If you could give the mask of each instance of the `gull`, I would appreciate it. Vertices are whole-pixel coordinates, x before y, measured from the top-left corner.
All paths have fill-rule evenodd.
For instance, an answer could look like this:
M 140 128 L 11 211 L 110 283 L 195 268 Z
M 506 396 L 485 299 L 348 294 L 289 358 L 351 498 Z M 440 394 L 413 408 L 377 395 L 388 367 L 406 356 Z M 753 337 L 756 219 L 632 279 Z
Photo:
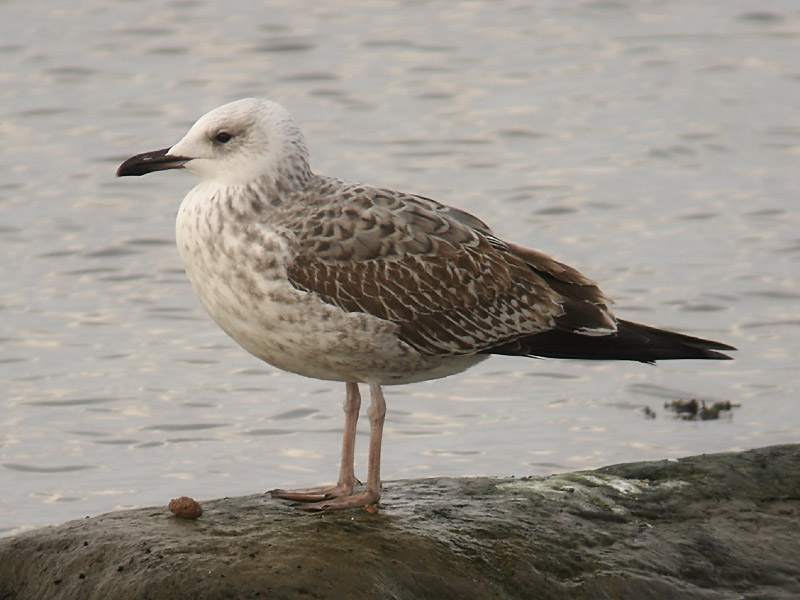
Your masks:
M 185 169 L 201 179 L 180 204 L 176 224 L 176 243 L 193 289 L 214 321 L 249 353 L 280 369 L 312 378 L 346 383 L 344 434 L 338 483 L 326 489 L 271 490 L 271 496 L 301 502 L 311 511 L 374 506 L 381 497 L 380 456 L 386 406 L 381 386 L 423 381 L 458 374 L 493 355 L 652 362 L 665 359 L 730 359 L 719 350 L 735 350 L 732 346 L 622 320 L 612 314 L 610 302 L 590 278 L 543 253 L 498 238 L 484 221 L 462 210 L 422 196 L 313 174 L 303 134 L 288 112 L 276 102 L 250 97 L 218 107 L 200 118 L 175 146 L 133 156 L 119 166 L 117 176 L 137 176 L 170 169 Z M 371 395 L 367 484 L 357 494 L 354 464 L 356 425 L 361 403 L 359 384 L 367 384 Z

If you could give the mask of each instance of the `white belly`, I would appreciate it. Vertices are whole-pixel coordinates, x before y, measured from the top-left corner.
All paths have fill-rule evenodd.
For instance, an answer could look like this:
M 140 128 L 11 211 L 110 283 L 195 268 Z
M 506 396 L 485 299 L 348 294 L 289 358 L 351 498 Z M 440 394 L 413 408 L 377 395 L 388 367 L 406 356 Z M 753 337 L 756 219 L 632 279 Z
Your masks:
M 382 384 L 405 383 L 442 377 L 463 371 L 489 356 L 435 357 L 423 355 L 396 337 L 397 327 L 390 322 L 362 313 L 349 313 L 324 302 L 316 295 L 297 290 L 288 281 L 286 267 L 289 256 L 286 238 L 255 218 L 240 218 L 223 204 L 210 199 L 214 195 L 201 185 L 188 194 L 180 207 L 176 228 L 177 244 L 189 278 L 204 307 L 219 326 L 251 354 L 281 369 L 314 378 L 344 381 L 378 382 Z

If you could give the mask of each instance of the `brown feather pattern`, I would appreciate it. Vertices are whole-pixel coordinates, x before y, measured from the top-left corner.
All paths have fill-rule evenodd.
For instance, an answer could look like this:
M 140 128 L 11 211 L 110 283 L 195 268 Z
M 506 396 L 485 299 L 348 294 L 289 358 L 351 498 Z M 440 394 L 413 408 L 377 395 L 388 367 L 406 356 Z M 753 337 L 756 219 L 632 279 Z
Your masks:
M 294 258 L 287 268 L 290 282 L 299 289 L 317 294 L 327 302 L 350 312 L 365 312 L 396 324 L 400 338 L 422 353 L 432 355 L 460 355 L 476 353 L 554 328 L 614 330 L 614 321 L 607 311 L 607 301 L 595 284 L 575 270 L 535 251 L 508 244 L 494 237 L 488 225 L 468 213 L 422 197 L 316 177 L 314 193 L 305 192 L 305 198 L 319 198 L 319 202 L 285 203 L 278 222 L 283 221 L 293 245 Z

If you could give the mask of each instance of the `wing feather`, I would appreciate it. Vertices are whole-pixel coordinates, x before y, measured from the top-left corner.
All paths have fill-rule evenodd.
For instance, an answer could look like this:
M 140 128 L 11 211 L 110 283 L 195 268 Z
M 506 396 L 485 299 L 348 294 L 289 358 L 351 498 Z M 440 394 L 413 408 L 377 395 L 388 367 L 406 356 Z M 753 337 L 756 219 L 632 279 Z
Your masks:
M 537 252 L 500 241 L 482 221 L 463 211 L 424 198 L 355 184 L 344 191 L 338 181 L 333 195 L 320 194 L 324 201 L 294 207 L 286 215 L 288 230 L 294 233 L 294 257 L 287 269 L 290 282 L 299 289 L 317 294 L 325 301 L 350 312 L 364 312 L 397 324 L 399 336 L 420 352 L 433 355 L 472 354 L 555 328 L 567 327 L 574 330 L 613 329 L 615 321 L 608 311 L 607 302 L 595 284 L 573 269 Z

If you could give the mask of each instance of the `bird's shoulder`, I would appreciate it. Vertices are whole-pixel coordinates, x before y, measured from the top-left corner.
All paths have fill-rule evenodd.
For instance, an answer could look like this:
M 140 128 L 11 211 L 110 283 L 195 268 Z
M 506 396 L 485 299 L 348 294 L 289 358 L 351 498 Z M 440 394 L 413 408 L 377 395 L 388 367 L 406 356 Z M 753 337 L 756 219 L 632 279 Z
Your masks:
M 298 255 L 311 254 L 317 260 L 326 262 L 401 261 L 412 256 L 452 258 L 464 247 L 476 248 L 488 243 L 497 243 L 488 225 L 469 213 L 422 196 L 324 177 L 318 177 L 303 192 L 301 200 L 287 203 L 277 221 L 288 229 Z

